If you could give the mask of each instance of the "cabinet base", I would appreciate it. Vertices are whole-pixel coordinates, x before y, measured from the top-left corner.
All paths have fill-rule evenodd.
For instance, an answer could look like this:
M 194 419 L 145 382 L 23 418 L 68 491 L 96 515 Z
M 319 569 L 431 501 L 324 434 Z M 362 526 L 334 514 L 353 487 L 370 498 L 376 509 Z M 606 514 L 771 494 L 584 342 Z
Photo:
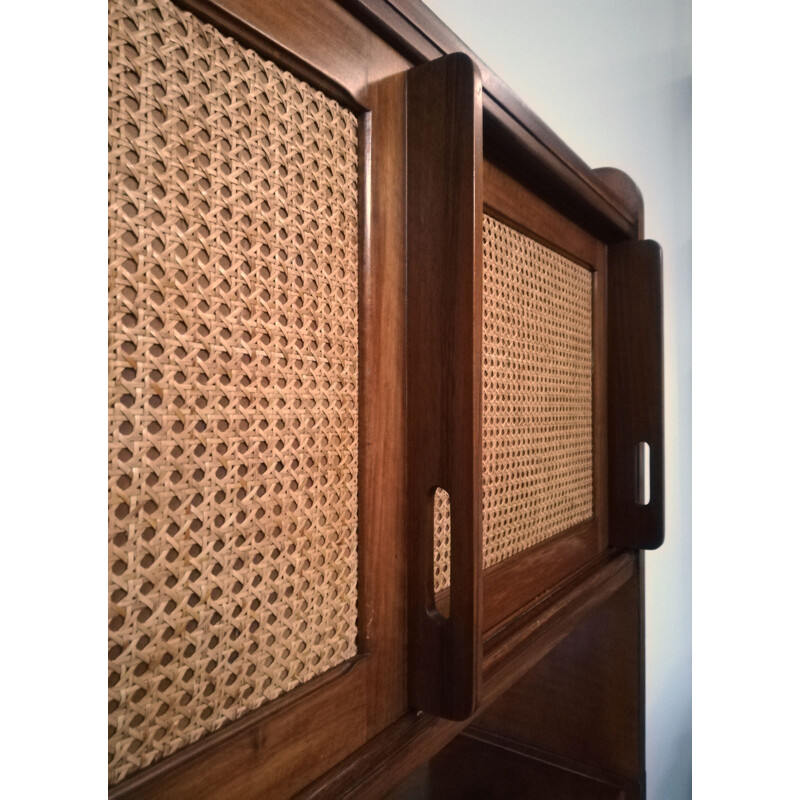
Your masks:
M 457 737 L 430 761 L 421 766 L 387 796 L 392 800 L 423 800 L 427 798 L 457 798 L 461 800 L 505 800 L 509 798 L 535 798 L 539 800 L 632 800 L 638 796 L 620 784 L 605 781 L 554 765 L 462 734 Z

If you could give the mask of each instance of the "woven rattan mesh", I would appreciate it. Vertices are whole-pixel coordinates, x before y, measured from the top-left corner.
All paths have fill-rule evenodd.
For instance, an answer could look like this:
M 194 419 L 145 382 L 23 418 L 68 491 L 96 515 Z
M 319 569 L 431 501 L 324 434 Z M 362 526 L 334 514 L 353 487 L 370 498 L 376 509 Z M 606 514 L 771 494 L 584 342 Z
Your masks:
M 113 783 L 356 654 L 358 367 L 357 119 L 337 103 L 164 0 L 111 0 L 109 8 L 109 680 L 109 779 Z
M 490 216 L 483 215 L 483 525 L 484 567 L 488 567 L 593 516 L 592 346 L 592 280 L 590 272 Z M 446 510 L 437 503 L 435 514 L 436 563 L 442 562 L 445 538 L 449 543 L 449 521 Z M 436 583 L 437 592 L 449 583 Z
M 437 487 L 434 498 L 434 590 L 438 592 L 450 585 L 450 516 L 449 493 Z
M 484 562 L 487 567 L 546 539 L 593 515 L 592 369 L 592 273 L 493 218 L 484 215 L 483 418 L 483 502 Z

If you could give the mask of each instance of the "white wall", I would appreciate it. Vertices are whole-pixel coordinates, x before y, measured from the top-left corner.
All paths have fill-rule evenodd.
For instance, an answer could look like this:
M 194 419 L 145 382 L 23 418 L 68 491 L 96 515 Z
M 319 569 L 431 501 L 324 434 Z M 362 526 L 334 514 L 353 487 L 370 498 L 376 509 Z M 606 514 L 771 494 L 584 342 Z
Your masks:
M 615 166 L 629 174 L 641 189 L 645 200 L 646 237 L 660 241 L 664 252 L 667 526 L 665 546 L 646 556 L 647 773 L 650 800 L 683 800 L 691 795 L 691 10 L 690 0 L 492 0 L 426 0 L 427 5 L 480 57 L 591 167 Z

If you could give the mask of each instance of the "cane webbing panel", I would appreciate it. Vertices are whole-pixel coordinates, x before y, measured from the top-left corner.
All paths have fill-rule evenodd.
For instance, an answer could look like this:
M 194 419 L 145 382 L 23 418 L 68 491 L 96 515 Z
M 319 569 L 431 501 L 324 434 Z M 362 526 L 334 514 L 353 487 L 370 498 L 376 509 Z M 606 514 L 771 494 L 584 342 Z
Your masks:
M 587 270 L 489 216 L 484 216 L 483 404 L 483 514 L 484 562 L 487 567 L 561 532 L 593 515 L 592 336 L 592 275 Z
M 357 119 L 333 100 L 165 1 L 110 2 L 109 13 L 109 774 L 111 784 L 356 654 L 358 364 Z
M 488 567 L 593 516 L 592 336 L 592 279 L 589 271 L 488 215 L 483 218 L 483 531 L 484 567 Z M 435 511 L 436 562 L 441 562 L 446 530 L 449 538 L 449 518 L 437 499 Z M 436 584 L 437 592 L 448 582 Z

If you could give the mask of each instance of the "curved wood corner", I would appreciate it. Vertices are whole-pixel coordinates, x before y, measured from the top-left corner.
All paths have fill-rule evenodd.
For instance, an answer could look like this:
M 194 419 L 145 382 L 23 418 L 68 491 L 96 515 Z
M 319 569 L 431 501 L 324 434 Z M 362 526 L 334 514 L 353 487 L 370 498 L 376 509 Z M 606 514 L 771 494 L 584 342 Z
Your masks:
M 638 186 L 628 174 L 616 168 L 610 167 L 602 167 L 592 170 L 595 176 L 609 188 L 619 199 L 623 204 L 625 209 L 636 221 L 638 239 L 644 239 L 644 203 L 642 194 Z

